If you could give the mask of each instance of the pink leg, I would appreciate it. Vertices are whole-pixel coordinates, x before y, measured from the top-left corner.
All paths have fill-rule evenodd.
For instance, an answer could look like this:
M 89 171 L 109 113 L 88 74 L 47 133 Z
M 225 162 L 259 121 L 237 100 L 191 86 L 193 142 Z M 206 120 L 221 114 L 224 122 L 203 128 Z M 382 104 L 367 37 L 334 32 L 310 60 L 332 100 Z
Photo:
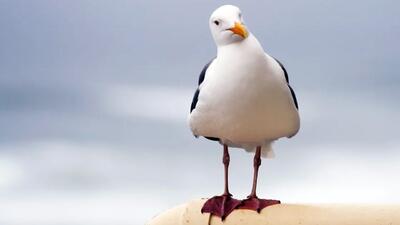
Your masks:
M 258 171 L 261 164 L 261 146 L 258 146 L 255 154 L 253 163 L 254 169 L 253 181 L 252 190 L 249 196 L 244 200 L 242 200 L 242 203 L 239 208 L 243 209 L 247 209 L 254 210 L 258 212 L 259 212 L 264 208 L 271 205 L 280 204 L 280 200 L 260 199 L 258 198 L 256 193 L 258 176 Z
M 227 145 L 224 145 L 223 161 L 224 167 L 224 178 L 225 182 L 224 187 L 224 193 L 220 196 L 215 196 L 206 201 L 201 210 L 202 213 L 209 213 L 212 215 L 219 216 L 223 220 L 235 209 L 242 203 L 238 200 L 231 197 L 232 196 L 229 191 L 228 176 L 228 171 L 230 160 L 230 158 Z

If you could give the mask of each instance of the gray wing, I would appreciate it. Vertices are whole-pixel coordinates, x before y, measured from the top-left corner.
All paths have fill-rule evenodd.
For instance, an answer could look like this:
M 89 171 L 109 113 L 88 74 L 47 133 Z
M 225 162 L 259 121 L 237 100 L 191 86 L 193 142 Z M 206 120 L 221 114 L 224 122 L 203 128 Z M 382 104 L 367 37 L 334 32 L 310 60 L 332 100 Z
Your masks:
M 200 93 L 200 91 L 199 87 L 203 81 L 204 81 L 206 72 L 208 68 L 215 58 L 208 63 L 204 66 L 199 76 L 198 85 L 198 86 L 194 94 L 193 99 L 191 105 L 190 112 L 192 112 L 196 107 L 198 101 L 198 97 Z M 210 140 L 217 141 L 219 141 L 219 138 L 213 137 L 204 137 Z

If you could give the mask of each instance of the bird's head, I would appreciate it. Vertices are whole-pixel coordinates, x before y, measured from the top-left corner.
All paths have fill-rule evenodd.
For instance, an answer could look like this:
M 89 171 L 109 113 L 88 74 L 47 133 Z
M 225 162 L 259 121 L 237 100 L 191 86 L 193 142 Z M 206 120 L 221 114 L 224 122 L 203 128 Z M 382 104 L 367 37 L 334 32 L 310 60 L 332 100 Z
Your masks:
M 215 10 L 210 17 L 209 24 L 211 32 L 215 41 L 218 46 L 230 44 L 236 42 L 242 41 L 248 37 L 249 33 L 244 23 L 241 11 L 238 7 L 231 5 L 223 5 Z

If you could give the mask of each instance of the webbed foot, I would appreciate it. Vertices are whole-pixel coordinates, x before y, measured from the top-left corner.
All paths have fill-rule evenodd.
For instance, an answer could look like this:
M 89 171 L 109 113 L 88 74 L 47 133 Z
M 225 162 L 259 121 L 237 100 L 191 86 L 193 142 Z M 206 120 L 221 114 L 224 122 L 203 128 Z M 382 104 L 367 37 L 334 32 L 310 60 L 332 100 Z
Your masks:
M 219 217 L 223 220 L 235 209 L 241 204 L 241 201 L 236 199 L 232 198 L 230 194 L 226 194 L 219 196 L 215 196 L 207 200 L 204 204 L 201 210 L 202 213 L 209 213 L 212 215 L 218 216 Z
M 254 196 L 248 196 L 247 199 L 242 200 L 241 203 L 241 205 L 237 208 L 242 209 L 247 209 L 257 211 L 259 214 L 260 212 L 260 211 L 266 207 L 277 204 L 278 204 L 282 203 L 278 200 L 264 199 L 259 199 L 258 197 Z

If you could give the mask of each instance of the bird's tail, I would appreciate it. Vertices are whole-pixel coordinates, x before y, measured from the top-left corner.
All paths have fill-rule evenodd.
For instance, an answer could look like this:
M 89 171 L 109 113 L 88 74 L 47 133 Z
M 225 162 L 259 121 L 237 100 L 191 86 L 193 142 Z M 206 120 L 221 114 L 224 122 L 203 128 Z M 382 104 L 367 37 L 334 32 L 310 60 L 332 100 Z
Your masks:
M 275 154 L 273 150 L 272 145 L 273 141 L 265 141 L 263 145 L 261 147 L 261 156 L 264 158 L 274 158 L 275 156 Z M 255 152 L 256 150 L 256 148 L 252 147 L 250 148 L 245 148 L 246 151 L 251 152 Z

